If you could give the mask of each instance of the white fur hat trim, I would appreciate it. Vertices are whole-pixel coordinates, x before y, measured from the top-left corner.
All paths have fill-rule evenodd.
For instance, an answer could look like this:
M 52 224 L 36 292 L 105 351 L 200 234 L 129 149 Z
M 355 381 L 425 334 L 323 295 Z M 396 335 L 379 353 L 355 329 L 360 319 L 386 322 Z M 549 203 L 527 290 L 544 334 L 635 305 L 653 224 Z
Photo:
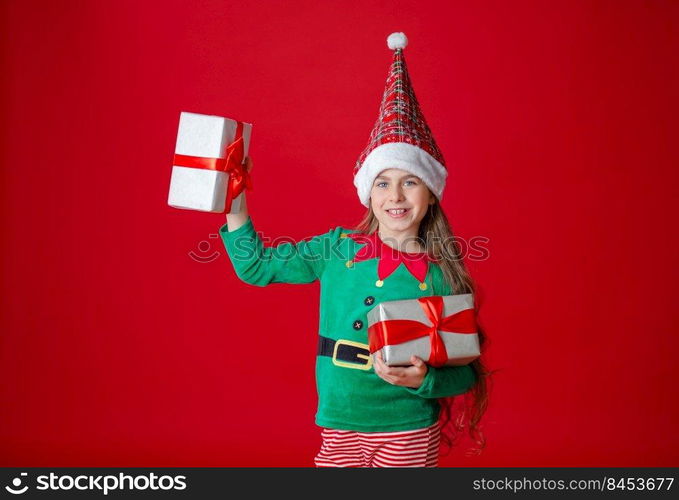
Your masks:
M 398 142 L 381 144 L 368 154 L 354 178 L 354 184 L 357 189 L 359 198 L 362 204 L 369 207 L 370 194 L 374 180 L 382 171 L 391 168 L 401 169 L 417 176 L 426 184 L 436 197 L 441 200 L 448 173 L 447 169 L 428 153 L 419 147 L 408 143 Z

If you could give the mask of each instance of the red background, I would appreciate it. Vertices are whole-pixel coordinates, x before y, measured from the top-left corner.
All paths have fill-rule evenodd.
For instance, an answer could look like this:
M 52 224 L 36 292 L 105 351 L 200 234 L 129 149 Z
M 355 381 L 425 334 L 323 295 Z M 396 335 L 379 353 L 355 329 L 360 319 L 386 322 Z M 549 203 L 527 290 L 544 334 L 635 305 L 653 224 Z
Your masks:
M 0 466 L 310 466 L 321 439 L 313 420 L 316 402 L 314 375 L 319 285 L 252 287 L 238 280 L 216 234 L 225 216 L 168 208 L 167 195 L 180 110 L 221 115 L 253 123 L 254 191 L 247 196 L 255 227 L 267 237 L 302 238 L 358 222 L 363 212 L 352 183 L 351 170 L 376 118 L 391 57 L 384 40 L 392 31 L 404 31 L 411 40 L 405 54 L 420 103 L 448 164 L 450 176 L 443 204 L 458 237 L 488 237 L 489 259 L 467 262 L 486 299 L 481 313 L 491 339 L 486 363 L 498 370 L 485 423 L 488 447 L 480 457 L 466 458 L 467 440 L 441 463 L 456 466 L 677 466 L 679 451 L 675 358 L 677 348 L 676 265 L 677 99 L 676 32 L 679 4 L 671 1 L 294 2 L 145 1 L 2 1 L 2 72 L 2 288 L 0 352 Z M 192 252 L 219 257 L 203 264 L 188 256 Z

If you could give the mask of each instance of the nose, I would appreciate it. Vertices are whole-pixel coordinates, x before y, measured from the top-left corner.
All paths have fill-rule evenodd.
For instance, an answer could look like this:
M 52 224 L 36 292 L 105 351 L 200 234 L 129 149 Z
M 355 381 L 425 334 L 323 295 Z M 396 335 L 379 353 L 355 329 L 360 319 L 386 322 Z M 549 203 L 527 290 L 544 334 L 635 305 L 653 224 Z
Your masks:
M 400 185 L 396 184 L 390 189 L 389 196 L 389 198 L 391 202 L 404 200 L 404 197 L 403 192 Z

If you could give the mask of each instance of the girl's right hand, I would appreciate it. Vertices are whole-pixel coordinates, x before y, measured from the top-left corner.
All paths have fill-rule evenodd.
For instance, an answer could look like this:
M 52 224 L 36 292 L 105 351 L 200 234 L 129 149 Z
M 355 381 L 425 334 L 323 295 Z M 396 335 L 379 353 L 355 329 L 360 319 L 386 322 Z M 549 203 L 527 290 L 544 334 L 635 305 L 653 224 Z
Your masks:
M 244 162 L 243 164 L 245 165 L 247 173 L 250 173 L 253 167 L 253 163 L 251 158 L 248 155 L 246 158 L 245 156 Z
M 236 214 L 226 214 L 226 218 L 229 232 L 234 231 L 246 223 L 249 216 L 247 205 L 247 199 L 244 192 L 243 194 L 243 198 L 240 212 Z M 248 174 L 252 172 L 253 164 L 252 159 L 249 157 L 245 157 L 243 163 Z

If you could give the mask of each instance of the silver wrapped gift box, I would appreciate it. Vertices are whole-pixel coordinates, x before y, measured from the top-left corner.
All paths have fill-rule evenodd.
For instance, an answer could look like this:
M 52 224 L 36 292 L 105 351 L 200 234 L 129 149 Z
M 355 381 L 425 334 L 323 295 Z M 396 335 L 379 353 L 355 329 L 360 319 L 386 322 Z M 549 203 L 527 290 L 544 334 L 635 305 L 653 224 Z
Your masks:
M 395 366 L 411 365 L 410 358 L 413 354 L 433 366 L 451 365 L 456 366 L 468 364 L 481 355 L 475 317 L 472 293 L 455 295 L 426 297 L 416 299 L 381 302 L 368 313 L 368 334 L 371 353 L 381 352 L 386 365 Z

